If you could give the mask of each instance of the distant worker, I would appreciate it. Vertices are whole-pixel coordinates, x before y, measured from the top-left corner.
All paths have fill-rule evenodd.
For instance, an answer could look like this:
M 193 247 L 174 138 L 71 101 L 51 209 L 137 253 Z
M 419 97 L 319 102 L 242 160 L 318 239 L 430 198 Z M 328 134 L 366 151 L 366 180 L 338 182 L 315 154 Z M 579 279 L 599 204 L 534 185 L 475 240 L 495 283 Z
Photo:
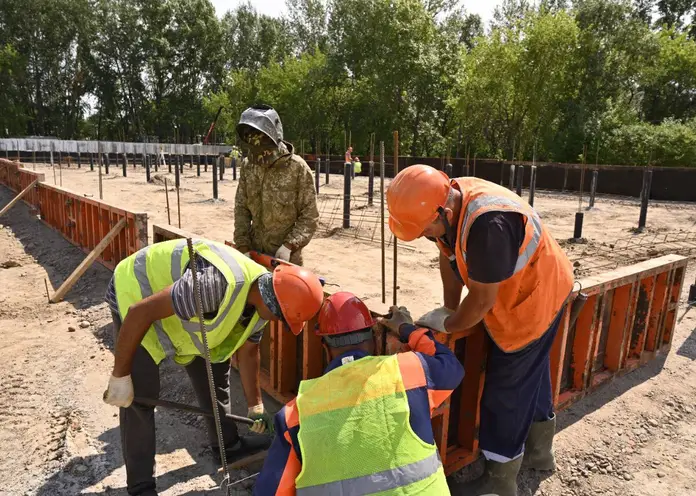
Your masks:
M 355 175 L 359 175 L 362 171 L 362 165 L 358 156 L 356 156 L 353 163 L 353 177 L 354 179 Z
M 351 164 L 353 162 L 352 155 L 353 150 L 352 146 L 349 146 L 345 153 L 345 162 L 343 162 L 347 165 Z
M 237 249 L 246 254 L 252 250 L 300 265 L 303 263 L 301 251 L 310 242 L 316 231 L 319 217 L 313 173 L 301 156 L 295 155 L 293 145 L 283 140 L 283 127 L 277 112 L 269 106 L 261 105 L 244 110 L 237 126 L 237 133 L 248 149 L 248 155 L 242 165 L 235 201 L 235 222 L 234 241 Z
M 431 328 L 452 333 L 471 330 L 482 320 L 491 341 L 481 405 L 480 446 L 486 459 L 486 473 L 465 494 L 473 496 L 488 494 L 511 496 L 517 495 L 516 477 L 524 461 L 529 468 L 540 470 L 555 470 L 556 466 L 552 446 L 556 420 L 553 409 L 550 375 L 550 352 L 564 308 L 573 287 L 572 267 L 564 252 L 543 225 L 536 211 L 518 196 L 505 188 L 481 179 L 467 177 L 450 180 L 444 173 L 425 165 L 414 165 L 403 170 L 394 178 L 387 192 L 390 228 L 397 238 L 407 242 L 423 236 L 436 241 L 440 250 L 440 272 L 444 289 L 444 306 L 429 313 L 418 322 Z M 468 294 L 461 300 L 463 285 L 467 286 Z
M 435 341 L 430 330 L 415 326 L 406 308 L 392 307 L 392 317 L 382 322 L 413 350 L 393 355 L 375 356 L 374 320 L 364 303 L 351 293 L 339 292 L 327 298 L 319 314 L 317 335 L 321 335 L 329 364 L 322 377 L 301 382 L 297 398 L 288 403 L 275 417 L 276 436 L 254 490 L 256 496 L 398 494 L 404 496 L 416 495 L 441 496 L 450 494 L 432 430 L 431 414 L 461 382 L 464 373 L 461 363 L 447 347 Z
M 178 364 L 185 366 L 201 408 L 212 412 L 212 406 L 196 309 L 191 270 L 186 240 L 175 240 L 152 244 L 118 263 L 107 291 L 106 300 L 111 309 L 114 324 L 115 344 L 114 368 L 103 399 L 106 403 L 120 407 L 120 423 L 122 450 L 126 467 L 128 495 L 153 496 L 157 494 L 153 472 L 156 452 L 154 407 L 134 402 L 134 397 L 156 401 L 160 393 L 159 364 L 170 354 Z M 241 381 L 248 407 L 248 416 L 258 421 L 251 430 L 260 434 L 272 427 L 272 420 L 263 405 L 259 382 L 259 344 L 266 321 L 284 321 L 295 334 L 299 334 L 305 322 L 313 317 L 321 307 L 323 292 L 319 279 L 307 270 L 292 266 L 279 266 L 271 273 L 230 246 L 198 238 L 194 243 L 196 267 L 220 413 L 230 413 L 229 385 L 230 357 L 237 351 Z M 236 425 L 222 417 L 224 448 L 229 462 L 268 448 L 272 440 L 267 436 L 239 436 Z M 207 424 L 211 449 L 219 461 L 220 450 L 213 418 L 208 418 Z

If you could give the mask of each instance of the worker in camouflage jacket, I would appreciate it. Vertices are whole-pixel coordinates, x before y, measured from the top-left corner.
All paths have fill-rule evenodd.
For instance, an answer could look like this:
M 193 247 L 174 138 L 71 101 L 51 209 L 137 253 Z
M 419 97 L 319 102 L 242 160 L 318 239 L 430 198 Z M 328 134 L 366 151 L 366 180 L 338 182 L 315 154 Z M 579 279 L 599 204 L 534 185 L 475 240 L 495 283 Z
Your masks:
M 269 106 L 260 105 L 249 108 L 242 113 L 237 129 L 238 134 L 249 153 L 242 163 L 240 178 L 235 201 L 235 223 L 234 242 L 239 251 L 246 253 L 251 250 L 267 254 L 302 266 L 301 251 L 311 240 L 316 231 L 319 217 L 313 174 L 303 158 L 293 153 L 293 145 L 283 140 L 282 124 L 276 111 Z

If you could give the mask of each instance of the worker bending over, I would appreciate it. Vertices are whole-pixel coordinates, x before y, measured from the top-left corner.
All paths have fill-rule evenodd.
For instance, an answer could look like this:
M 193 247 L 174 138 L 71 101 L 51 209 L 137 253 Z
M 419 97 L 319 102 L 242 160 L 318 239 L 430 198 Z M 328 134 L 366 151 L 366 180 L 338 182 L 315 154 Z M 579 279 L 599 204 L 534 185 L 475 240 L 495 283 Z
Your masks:
M 316 231 L 319 217 L 313 174 L 303 158 L 295 154 L 292 144 L 283 140 L 283 127 L 277 112 L 269 106 L 261 105 L 244 110 L 237 126 L 237 132 L 248 154 L 242 165 L 235 201 L 235 220 L 234 243 L 241 252 L 245 253 L 251 250 L 266 254 L 302 266 L 301 251 L 311 240 Z
M 308 496 L 381 494 L 418 495 L 442 496 L 450 494 L 435 443 L 431 423 L 431 412 L 447 398 L 463 379 L 463 367 L 452 352 L 434 339 L 431 330 L 416 327 L 405 308 L 392 307 L 392 317 L 382 322 L 413 351 L 386 356 L 375 356 L 374 322 L 365 304 L 351 293 L 341 292 L 328 297 L 319 314 L 318 333 L 322 339 L 329 364 L 323 377 L 301 382 L 297 398 L 286 405 L 275 417 L 276 436 L 254 490 L 256 496 L 299 494 Z
M 186 240 L 174 240 L 149 245 L 117 264 L 106 295 L 113 316 L 115 336 L 115 363 L 103 401 L 120 408 L 121 441 L 127 476 L 127 490 L 130 495 L 156 496 L 153 472 L 156 453 L 154 407 L 133 403 L 134 397 L 158 399 L 160 390 L 158 365 L 166 356 L 173 355 L 176 362 L 186 368 L 201 408 L 212 412 L 212 407 L 199 324 L 196 314 L 196 301 Z M 258 421 L 251 429 L 260 434 L 270 427 L 271 418 L 264 410 L 259 383 L 259 344 L 264 326 L 268 320 L 285 322 L 295 334 L 299 334 L 305 322 L 313 317 L 321 307 L 323 292 L 319 279 L 307 270 L 292 266 L 279 266 L 271 273 L 230 246 L 198 238 L 193 244 L 204 318 L 222 424 L 224 447 L 229 462 L 268 447 L 270 440 L 267 436 L 239 437 L 235 423 L 224 418 L 230 407 L 229 386 L 230 357 L 237 351 L 241 380 L 248 407 L 248 416 Z M 214 456 L 219 460 L 220 450 L 213 418 L 207 418 L 209 437 Z
M 466 177 L 450 180 L 444 173 L 425 165 L 414 165 L 403 170 L 394 178 L 387 192 L 390 229 L 398 239 L 409 241 L 424 236 L 436 241 L 440 250 L 440 269 L 444 290 L 444 307 L 429 313 L 417 323 L 450 333 L 472 330 L 482 320 L 491 341 L 481 405 L 480 446 L 487 460 L 485 475 L 464 494 L 510 496 L 517 495 L 516 477 L 524 460 L 530 469 L 555 470 L 555 462 L 552 447 L 555 425 L 551 389 L 549 353 L 557 331 L 564 306 L 572 290 L 573 280 L 571 265 L 565 254 L 543 225 L 535 210 L 517 195 L 502 187 L 482 179 Z M 463 285 L 467 286 L 468 294 L 461 300 Z

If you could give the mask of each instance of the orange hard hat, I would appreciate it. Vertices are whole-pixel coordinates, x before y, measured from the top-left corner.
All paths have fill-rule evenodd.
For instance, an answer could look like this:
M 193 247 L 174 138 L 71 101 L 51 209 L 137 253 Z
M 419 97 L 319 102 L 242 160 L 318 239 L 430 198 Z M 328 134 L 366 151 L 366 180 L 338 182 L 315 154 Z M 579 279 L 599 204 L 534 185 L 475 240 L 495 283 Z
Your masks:
M 348 292 L 338 292 L 328 297 L 324 302 L 319 313 L 317 334 L 321 336 L 332 335 L 339 335 L 361 330 L 373 326 L 375 322 L 365 303 L 353 294 Z
M 425 228 L 438 217 L 438 208 L 445 206 L 450 190 L 450 179 L 445 173 L 427 165 L 418 164 L 410 166 L 398 173 L 391 183 L 387 191 L 387 200 L 389 212 L 389 228 L 398 239 L 405 241 L 411 241 L 421 236 Z
M 295 335 L 299 335 L 307 321 L 314 317 L 321 308 L 324 297 L 322 285 L 318 277 L 310 271 L 298 266 L 290 265 L 278 265 L 273 271 L 273 289 L 285 321 Z

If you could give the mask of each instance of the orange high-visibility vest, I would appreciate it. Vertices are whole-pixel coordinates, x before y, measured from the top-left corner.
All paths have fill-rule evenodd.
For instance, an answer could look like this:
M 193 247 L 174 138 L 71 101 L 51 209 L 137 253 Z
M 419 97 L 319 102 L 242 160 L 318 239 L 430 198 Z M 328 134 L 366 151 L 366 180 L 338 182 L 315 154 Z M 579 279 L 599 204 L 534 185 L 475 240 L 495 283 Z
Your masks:
M 519 213 L 525 218 L 525 238 L 520 248 L 514 275 L 500 283 L 498 297 L 492 309 L 485 315 L 483 320 L 490 336 L 499 348 L 506 353 L 520 350 L 541 337 L 550 326 L 565 303 L 572 290 L 574 279 L 570 262 L 560 246 L 544 227 L 536 211 L 526 202 L 506 188 L 478 178 L 458 178 L 452 180 L 452 185 L 462 192 L 462 207 L 458 224 L 455 254 L 442 242 L 438 241 L 439 248 L 449 259 L 453 269 L 458 272 L 464 285 L 468 284 L 468 272 L 466 256 L 467 238 L 473 222 L 482 214 L 494 211 Z

